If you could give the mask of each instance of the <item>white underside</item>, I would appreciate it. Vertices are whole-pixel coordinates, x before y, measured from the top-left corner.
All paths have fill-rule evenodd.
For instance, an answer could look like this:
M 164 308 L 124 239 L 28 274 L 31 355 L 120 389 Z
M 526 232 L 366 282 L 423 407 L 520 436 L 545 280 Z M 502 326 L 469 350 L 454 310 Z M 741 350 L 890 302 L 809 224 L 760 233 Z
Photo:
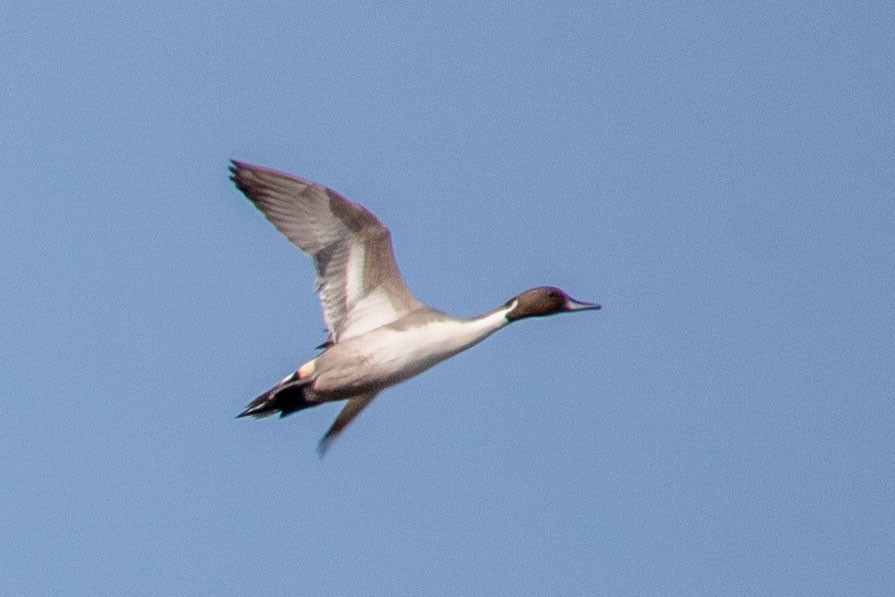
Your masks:
M 508 323 L 505 314 L 510 309 L 502 309 L 477 319 L 465 320 L 444 319 L 432 321 L 419 326 L 402 329 L 380 328 L 337 344 L 315 360 L 317 378 L 313 388 L 317 393 L 352 395 L 376 389 L 381 389 L 407 379 L 452 356 L 478 343 Z

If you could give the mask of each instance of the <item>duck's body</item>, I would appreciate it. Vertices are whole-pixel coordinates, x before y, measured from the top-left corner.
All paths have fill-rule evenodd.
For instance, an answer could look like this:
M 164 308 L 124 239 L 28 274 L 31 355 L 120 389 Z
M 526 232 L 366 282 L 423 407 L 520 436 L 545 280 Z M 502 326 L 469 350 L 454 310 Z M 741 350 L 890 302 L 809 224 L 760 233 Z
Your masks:
M 381 390 L 407 379 L 476 344 L 516 319 L 589 309 L 600 309 L 599 305 L 575 301 L 558 288 L 540 287 L 524 292 L 497 309 L 474 318 L 456 318 L 421 304 L 406 288 L 393 257 L 389 231 L 369 211 L 320 185 L 281 172 L 233 161 L 232 180 L 281 232 L 314 259 L 317 271 L 317 288 L 329 334 L 323 351 L 252 402 L 239 416 L 265 416 L 279 412 L 281 416 L 329 401 L 349 400 L 319 445 L 321 452 Z
M 308 363 L 308 367 L 316 376 L 313 391 L 326 397 L 380 390 L 416 375 L 436 364 L 478 343 L 508 323 L 502 312 L 495 312 L 480 318 L 459 320 L 440 313 L 423 309 L 362 335 L 336 344 Z

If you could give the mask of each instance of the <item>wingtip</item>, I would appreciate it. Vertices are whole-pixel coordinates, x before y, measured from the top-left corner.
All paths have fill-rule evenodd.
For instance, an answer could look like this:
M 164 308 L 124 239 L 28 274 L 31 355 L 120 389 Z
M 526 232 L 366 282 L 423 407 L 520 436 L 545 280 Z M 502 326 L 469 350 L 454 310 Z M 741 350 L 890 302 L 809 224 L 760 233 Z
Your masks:
M 241 162 L 231 158 L 230 161 L 230 165 L 228 166 L 228 170 L 230 173 L 230 181 L 236 182 L 237 171 L 245 165 Z
M 324 436 L 318 444 L 317 449 L 317 453 L 320 460 L 322 460 L 326 454 L 331 443 L 333 438 Z

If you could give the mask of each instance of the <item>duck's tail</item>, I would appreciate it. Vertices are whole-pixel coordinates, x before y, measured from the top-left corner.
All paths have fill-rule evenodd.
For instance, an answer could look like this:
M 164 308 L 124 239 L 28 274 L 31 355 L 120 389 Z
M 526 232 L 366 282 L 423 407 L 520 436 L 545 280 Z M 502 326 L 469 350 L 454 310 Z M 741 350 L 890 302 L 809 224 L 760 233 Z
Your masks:
M 237 417 L 253 416 L 259 418 L 275 414 L 277 412 L 283 417 L 303 409 L 318 405 L 319 401 L 309 399 L 306 390 L 312 379 L 299 379 L 296 372 L 266 392 L 251 401 L 244 410 Z

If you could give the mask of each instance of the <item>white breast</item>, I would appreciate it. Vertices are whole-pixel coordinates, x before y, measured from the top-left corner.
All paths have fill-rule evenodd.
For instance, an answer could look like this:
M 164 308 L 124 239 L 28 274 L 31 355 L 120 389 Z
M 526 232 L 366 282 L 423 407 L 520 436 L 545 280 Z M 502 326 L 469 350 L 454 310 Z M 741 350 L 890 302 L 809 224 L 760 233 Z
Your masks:
M 497 312 L 482 319 L 472 320 L 437 320 L 418 327 L 394 332 L 383 338 L 375 359 L 384 362 L 397 364 L 396 369 L 400 370 L 406 368 L 412 371 L 413 375 L 480 342 L 507 323 L 503 312 Z
M 471 320 L 437 319 L 415 326 L 399 329 L 387 326 L 337 344 L 318 358 L 319 376 L 314 385 L 315 391 L 322 393 L 353 395 L 374 389 L 381 389 L 407 379 L 452 356 L 478 343 L 508 323 L 505 308 L 483 317 Z

